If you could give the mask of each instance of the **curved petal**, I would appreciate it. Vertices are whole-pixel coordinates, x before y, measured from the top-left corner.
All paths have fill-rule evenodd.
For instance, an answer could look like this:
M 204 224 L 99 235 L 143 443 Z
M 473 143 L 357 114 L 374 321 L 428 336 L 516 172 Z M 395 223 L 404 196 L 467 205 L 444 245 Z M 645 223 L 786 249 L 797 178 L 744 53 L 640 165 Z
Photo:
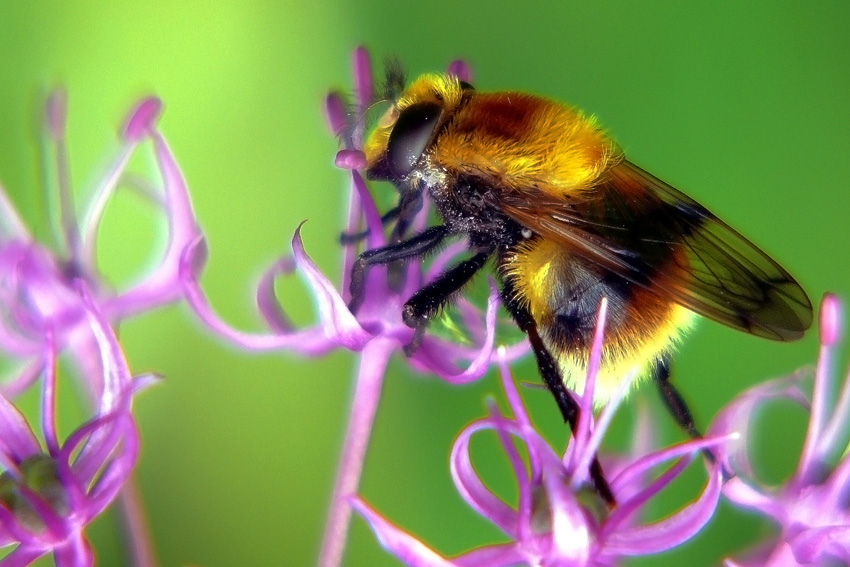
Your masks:
M 492 493 L 482 482 L 473 468 L 469 454 L 469 442 L 473 433 L 486 429 L 499 427 L 488 419 L 483 419 L 475 422 L 464 429 L 458 437 L 453 446 L 450 458 L 450 471 L 457 490 L 471 508 L 495 524 L 504 532 L 513 538 L 518 535 L 517 518 L 517 512 Z
M 359 323 L 333 285 L 305 252 L 300 234 L 301 226 L 299 226 L 292 240 L 292 246 L 295 264 L 307 280 L 315 296 L 326 337 L 331 341 L 352 350 L 360 350 L 370 340 L 371 335 L 361 327 Z
M 209 330 L 241 348 L 254 351 L 267 351 L 283 349 L 291 349 L 308 356 L 320 355 L 332 350 L 336 345 L 327 339 L 325 332 L 320 326 L 285 334 L 260 334 L 248 333 L 235 329 L 220 318 L 210 305 L 197 279 L 197 258 L 204 253 L 203 239 L 199 238 L 188 246 L 181 262 L 181 282 L 184 297 L 195 314 Z
M 771 494 L 762 492 L 756 488 L 746 483 L 742 477 L 735 476 L 730 479 L 724 484 L 723 492 L 727 499 L 737 505 L 757 510 L 769 517 L 773 518 L 780 522 L 784 523 L 788 515 L 783 503 L 779 501 Z
M 742 393 L 716 415 L 707 431 L 708 436 L 721 435 L 736 432 L 740 435 L 737 439 L 718 448 L 716 454 L 730 471 L 752 479 L 754 475 L 746 440 L 753 438 L 749 431 L 752 424 L 751 419 L 760 405 L 778 398 L 786 398 L 804 405 L 809 405 L 801 388 L 801 383 L 805 377 L 803 373 L 797 372 L 790 376 L 771 380 L 753 387 Z
M 294 260 L 290 257 L 282 257 L 263 273 L 257 288 L 256 298 L 259 311 L 273 332 L 284 333 L 294 332 L 294 329 L 288 317 L 282 308 L 275 292 L 274 283 L 277 276 L 291 274 L 295 269 Z
M 494 281 L 490 278 L 490 295 L 488 299 L 487 311 L 485 323 L 486 327 L 486 335 L 483 343 L 477 355 L 470 363 L 466 369 L 455 373 L 451 373 L 444 370 L 438 372 L 435 368 L 431 368 L 442 379 L 454 384 L 465 384 L 478 379 L 486 373 L 489 368 L 493 353 L 494 347 L 496 314 L 499 303 L 499 294 Z M 427 348 L 422 355 L 414 353 L 413 358 L 427 366 L 429 352 Z
M 396 556 L 403 563 L 411 567 L 453 567 L 452 563 L 441 556 L 424 544 L 386 520 L 359 498 L 354 498 L 351 502 L 352 508 L 364 518 L 381 546 L 386 550 Z
M 605 540 L 603 554 L 613 554 L 642 555 L 661 552 L 681 544 L 697 534 L 713 516 L 720 496 L 723 475 L 719 464 L 715 464 L 705 488 L 697 500 L 669 517 L 653 524 L 617 531 Z

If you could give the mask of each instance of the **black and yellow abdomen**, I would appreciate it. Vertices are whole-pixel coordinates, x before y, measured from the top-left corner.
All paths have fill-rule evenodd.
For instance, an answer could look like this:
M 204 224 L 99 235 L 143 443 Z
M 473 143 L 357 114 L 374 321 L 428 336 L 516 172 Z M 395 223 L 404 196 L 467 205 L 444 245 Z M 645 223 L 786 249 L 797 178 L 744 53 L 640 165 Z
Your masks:
M 526 309 L 537 323 L 541 337 L 560 366 L 565 385 L 579 394 L 583 389 L 599 305 L 603 295 L 609 302 L 604 348 L 594 396 L 596 405 L 601 405 L 613 395 L 621 381 L 634 370 L 642 377 L 647 377 L 657 361 L 670 353 L 680 338 L 693 325 L 694 315 L 688 310 L 589 262 L 555 241 L 536 237 L 518 244 L 500 259 L 500 270 L 518 305 Z

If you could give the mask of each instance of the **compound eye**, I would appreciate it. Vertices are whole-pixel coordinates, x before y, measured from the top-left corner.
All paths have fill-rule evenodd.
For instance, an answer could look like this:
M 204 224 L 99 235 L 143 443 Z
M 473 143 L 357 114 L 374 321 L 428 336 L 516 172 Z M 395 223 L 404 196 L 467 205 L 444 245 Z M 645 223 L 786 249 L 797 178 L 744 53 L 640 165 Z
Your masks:
M 394 176 L 400 178 L 408 175 L 425 150 L 436 126 L 441 113 L 441 107 L 435 103 L 426 102 L 411 105 L 400 112 L 389 138 L 387 148 L 387 154 L 389 167 Z

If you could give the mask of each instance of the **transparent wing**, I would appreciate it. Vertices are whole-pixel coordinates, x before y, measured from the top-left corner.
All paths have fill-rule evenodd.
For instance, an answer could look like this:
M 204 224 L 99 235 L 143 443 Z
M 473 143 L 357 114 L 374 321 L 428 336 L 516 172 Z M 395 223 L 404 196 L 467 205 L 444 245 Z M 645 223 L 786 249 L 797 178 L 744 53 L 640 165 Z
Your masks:
M 576 253 L 634 283 L 716 321 L 758 336 L 785 341 L 799 339 L 812 323 L 812 306 L 806 294 L 793 277 L 765 253 L 692 199 L 628 161 L 622 161 L 607 172 L 592 192 L 593 196 L 575 203 L 527 193 L 503 192 L 499 197 L 505 213 L 542 236 L 559 241 Z

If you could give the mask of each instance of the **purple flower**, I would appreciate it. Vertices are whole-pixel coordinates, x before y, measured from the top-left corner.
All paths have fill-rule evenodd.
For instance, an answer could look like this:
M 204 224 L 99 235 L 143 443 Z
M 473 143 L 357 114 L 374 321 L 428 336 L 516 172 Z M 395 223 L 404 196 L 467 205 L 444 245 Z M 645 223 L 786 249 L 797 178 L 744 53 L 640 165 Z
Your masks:
M 780 526 L 778 537 L 764 543 L 742 560 L 726 560 L 729 566 L 780 566 L 850 564 L 850 457 L 847 452 L 850 429 L 850 378 L 845 378 L 837 400 L 832 400 L 833 384 L 833 356 L 840 333 L 841 306 L 838 297 L 827 293 L 823 299 L 820 312 L 820 351 L 812 389 L 806 386 L 810 373 L 799 371 L 787 377 L 772 380 L 753 387 L 736 398 L 716 416 L 710 430 L 715 436 L 738 430 L 742 434 L 736 443 L 727 444 L 718 453 L 725 466 L 736 475 L 724 486 L 724 495 L 735 504 L 762 513 Z M 752 437 L 749 433 L 752 415 L 764 405 L 782 399 L 793 401 L 810 412 L 809 424 L 804 445 L 795 472 L 780 486 L 767 486 L 756 479 L 749 456 Z
M 323 354 L 339 346 L 360 353 L 360 364 L 324 542 L 319 563 L 324 567 L 340 565 L 350 518 L 349 497 L 356 493 L 387 364 L 392 353 L 411 343 L 415 332 L 402 322 L 403 304 L 420 288 L 437 277 L 456 256 L 467 249 L 463 242 L 448 247 L 426 267 L 418 261 L 408 263 L 400 289 L 390 283 L 386 267 L 376 266 L 368 273 L 364 300 L 355 315 L 348 309 L 350 272 L 357 253 L 355 245 L 344 247 L 342 262 L 343 281 L 338 287 L 326 277 L 304 250 L 299 226 L 292 240 L 292 257 L 281 258 L 263 274 L 257 289 L 258 309 L 270 331 L 263 333 L 247 333 L 235 329 L 219 318 L 209 304 L 197 280 L 207 254 L 201 238 L 187 249 L 182 261 L 181 280 L 189 303 L 207 327 L 230 342 L 248 350 L 261 351 L 284 349 L 310 356 Z M 364 115 L 374 100 L 371 64 L 367 51 L 360 47 L 354 54 L 355 105 L 349 109 L 339 93 L 330 94 L 324 103 L 331 131 L 342 140 L 343 148 L 336 155 L 335 164 L 350 173 L 346 234 L 353 234 L 365 228 L 364 245 L 367 250 L 388 244 L 378 208 L 359 170 L 366 164 L 361 150 L 364 134 Z M 485 314 L 461 297 L 456 308 L 474 344 L 460 344 L 429 334 L 423 337 L 419 346 L 407 359 L 411 367 L 420 372 L 430 372 L 452 383 L 464 383 L 480 378 L 489 367 L 493 353 L 498 293 L 492 280 Z M 291 325 L 274 292 L 274 278 L 298 271 L 306 280 L 315 300 L 319 322 L 313 327 L 298 330 Z M 428 217 L 426 205 L 413 222 L 412 230 L 422 230 Z M 461 62 L 454 62 L 450 71 L 469 79 L 469 68 Z M 509 349 L 509 357 L 522 356 L 528 349 L 524 342 Z
M 594 426 L 592 415 L 592 398 L 601 350 L 606 304 L 603 300 L 584 393 L 579 400 L 582 420 L 564 456 L 560 457 L 534 429 L 512 381 L 505 358 L 500 358 L 503 386 L 514 417 L 509 419 L 495 413 L 468 426 L 455 442 L 451 457 L 451 474 L 460 494 L 472 508 L 492 522 L 508 536 L 510 542 L 483 546 L 448 560 L 382 517 L 361 499 L 354 499 L 354 509 L 366 519 L 381 545 L 408 566 L 464 566 L 490 567 L 520 565 L 595 566 L 616 565 L 623 558 L 657 553 L 681 544 L 700 531 L 713 514 L 721 491 L 722 474 L 719 464 L 709 465 L 707 485 L 697 499 L 669 517 L 650 524 L 639 524 L 637 517 L 644 504 L 673 480 L 700 450 L 723 441 L 723 437 L 687 442 L 642 456 L 633 455 L 615 462 L 607 462 L 611 488 L 619 504 L 610 511 L 590 483 L 590 467 L 611 417 L 634 376 L 627 378 Z M 473 433 L 488 429 L 497 433 L 515 474 L 518 487 L 518 505 L 512 507 L 490 492 L 473 469 L 468 450 Z M 516 437 L 528 450 L 529 471 L 523 462 L 511 438 Z M 673 464 L 653 480 L 645 479 L 650 470 L 673 459 Z M 646 444 L 640 433 L 635 445 Z
M 59 191 L 59 218 L 55 250 L 36 240 L 16 213 L 5 193 L 0 186 L 0 349 L 22 363 L 14 376 L 4 380 L 3 393 L 13 395 L 27 388 L 36 378 L 44 364 L 45 336 L 49 331 L 59 352 L 69 345 L 83 376 L 95 376 L 98 346 L 92 335 L 85 305 L 75 288 L 75 280 L 83 280 L 91 291 L 94 303 L 110 323 L 178 299 L 182 290 L 178 281 L 181 254 L 188 243 L 196 240 L 200 233 L 192 211 L 183 177 L 165 141 L 155 126 L 161 109 L 160 100 L 153 98 L 142 99 L 131 112 L 121 133 L 121 146 L 79 214 L 73 202 L 65 143 L 66 96 L 62 90 L 49 96 L 46 112 L 47 133 L 55 148 L 57 184 Z M 98 270 L 95 259 L 96 239 L 105 206 L 121 181 L 128 163 L 139 144 L 147 139 L 152 142 L 160 180 L 156 182 L 137 182 L 134 187 L 143 192 L 162 212 L 168 223 L 168 244 L 156 267 L 132 285 L 114 291 Z M 97 401 L 99 384 L 92 382 L 92 400 Z M 161 182 L 162 190 L 154 189 Z
M 271 332 L 255 334 L 238 331 L 220 319 L 208 303 L 197 278 L 207 255 L 203 242 L 199 238 L 186 252 L 183 263 L 183 283 L 190 303 L 207 327 L 234 344 L 253 351 L 288 349 L 304 355 L 321 355 L 339 346 L 359 353 L 375 342 L 384 343 L 381 352 L 394 350 L 411 343 L 414 331 L 402 322 L 402 307 L 412 294 L 440 274 L 455 257 L 466 249 L 464 242 L 450 246 L 425 269 L 421 262 L 412 262 L 407 266 L 404 284 L 398 291 L 389 284 L 385 267 L 375 267 L 370 271 L 364 300 L 356 315 L 348 309 L 348 279 L 356 253 L 355 246 L 345 246 L 343 254 L 343 282 L 338 287 L 326 277 L 305 251 L 299 225 L 292 240 L 292 256 L 281 258 L 263 274 L 257 289 L 258 310 Z M 366 164 L 361 149 L 364 135 L 362 117 L 373 100 L 373 80 L 368 53 L 361 47 L 354 55 L 356 105 L 348 110 L 341 96 L 334 92 L 327 97 L 325 107 L 331 131 L 342 139 L 345 147 L 336 156 L 335 165 L 350 172 L 349 208 L 345 233 L 357 232 L 362 221 L 368 233 L 364 238 L 367 250 L 386 245 L 387 241 L 376 204 L 359 170 Z M 408 361 L 416 370 L 433 373 L 453 383 L 465 383 L 479 378 L 488 368 L 491 359 L 498 295 L 493 285 L 485 315 L 461 297 L 457 308 L 477 347 L 456 343 L 428 334 Z M 275 295 L 273 283 L 277 276 L 291 274 L 295 270 L 304 277 L 316 303 L 319 323 L 304 330 L 293 328 Z M 427 218 L 427 210 L 418 215 L 414 230 L 421 230 Z M 468 74 L 468 69 L 459 61 L 452 64 L 454 72 Z M 512 356 L 524 354 L 525 345 L 512 348 Z M 465 369 L 459 368 L 458 363 L 465 363 Z
M 64 440 L 60 440 L 56 428 L 56 363 L 58 347 L 53 329 L 47 322 L 43 334 L 45 359 L 42 386 L 40 435 L 36 434 L 22 413 L 4 396 L 0 394 L 0 464 L 4 470 L 0 478 L 0 546 L 17 546 L 1 561 L 4 567 L 23 566 L 51 552 L 58 567 L 82 567 L 94 565 L 94 558 L 84 534 L 85 527 L 113 501 L 136 463 L 139 447 L 138 432 L 130 410 L 133 395 L 154 380 L 150 375 L 133 379 L 114 334 L 89 293 L 80 285 L 80 301 L 85 319 L 80 323 L 87 325 L 94 339 L 99 359 L 97 374 L 85 378 L 99 383 L 100 400 L 93 417 L 81 425 Z

